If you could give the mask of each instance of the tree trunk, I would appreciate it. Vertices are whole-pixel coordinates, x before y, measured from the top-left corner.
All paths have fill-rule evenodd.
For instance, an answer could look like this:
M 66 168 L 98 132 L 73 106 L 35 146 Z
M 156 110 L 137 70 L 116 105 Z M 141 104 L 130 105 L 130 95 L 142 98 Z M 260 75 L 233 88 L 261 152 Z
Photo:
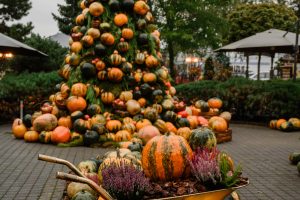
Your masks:
M 173 80 L 174 78 L 175 80 L 175 76 L 176 74 L 175 75 L 174 60 L 174 56 L 175 58 L 174 51 L 173 42 L 170 40 L 168 40 L 168 48 L 169 58 L 169 62 L 170 74 Z

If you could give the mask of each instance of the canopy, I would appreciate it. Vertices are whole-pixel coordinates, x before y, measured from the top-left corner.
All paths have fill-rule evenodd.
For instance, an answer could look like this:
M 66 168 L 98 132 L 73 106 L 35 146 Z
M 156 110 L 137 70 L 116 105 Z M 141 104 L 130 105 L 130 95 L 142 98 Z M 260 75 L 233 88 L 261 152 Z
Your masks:
M 295 49 L 294 50 L 296 34 L 291 32 L 288 32 L 276 29 L 269 29 L 269 30 L 262 32 L 256 34 L 227 45 L 216 50 L 214 51 L 221 52 L 226 52 L 233 51 L 237 52 L 254 53 L 268 53 L 272 54 L 277 53 L 294 53 Z
M 20 55 L 33 56 L 40 57 L 47 56 L 47 55 L 27 45 L 16 40 L 5 35 L 1 33 L 0 34 L 0 52 L 3 53 L 12 53 L 16 55 Z

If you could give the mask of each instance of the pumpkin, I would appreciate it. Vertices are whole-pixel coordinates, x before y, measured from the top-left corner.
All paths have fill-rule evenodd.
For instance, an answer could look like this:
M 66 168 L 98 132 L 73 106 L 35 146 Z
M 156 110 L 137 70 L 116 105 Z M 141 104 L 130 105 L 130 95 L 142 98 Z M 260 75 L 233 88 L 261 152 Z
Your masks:
M 144 19 L 138 19 L 137 24 L 136 22 L 136 26 L 138 30 L 142 30 L 146 29 L 147 25 L 147 21 Z
M 39 133 L 36 131 L 28 131 L 26 132 L 25 132 L 24 136 L 24 140 L 27 142 L 37 142 L 39 139 Z
M 78 53 L 82 50 L 83 46 L 82 46 L 81 42 L 75 41 L 77 42 L 74 42 L 72 43 L 70 48 L 71 52 L 73 52 L 77 54 Z
M 81 67 L 80 69 L 81 71 L 82 76 L 87 79 L 94 78 L 96 76 L 97 72 L 95 65 L 91 64 L 92 63 L 85 62 Z
M 72 124 L 71 117 L 69 116 L 65 117 L 63 117 L 59 118 L 58 122 L 58 126 L 62 126 L 66 127 L 70 129 L 72 128 Z
M 120 13 L 121 14 L 117 14 L 114 18 L 114 22 L 116 26 L 121 27 L 128 23 L 128 18 L 126 14 Z
M 176 135 L 183 136 L 181 137 L 185 138 L 188 142 L 191 135 L 192 132 L 190 128 L 188 127 L 182 127 L 178 129 Z
M 118 51 L 115 50 L 111 56 L 109 58 L 110 64 L 116 66 L 120 65 L 122 62 L 122 58 L 120 54 L 119 55 Z
M 127 62 L 123 62 L 122 65 L 122 71 L 126 74 L 131 74 L 131 73 L 133 69 L 133 67 L 131 63 Z M 132 78 L 134 77 L 130 76 L 128 76 Z M 131 81 L 130 78 L 129 81 Z M 132 84 L 135 82 L 131 83 Z
M 151 139 L 156 136 L 160 135 L 160 133 L 158 129 L 154 126 L 150 125 L 144 127 L 139 130 L 137 136 L 142 140 L 144 145 Z
M 129 132 L 126 130 L 121 130 L 117 132 L 115 136 L 115 141 L 117 142 L 126 141 L 130 141 L 132 137 L 130 133 L 131 132 Z
M 122 4 L 122 8 L 127 12 L 132 12 L 134 5 L 134 0 L 123 0 Z
M 212 125 L 210 126 L 214 131 L 219 132 L 227 132 L 225 131 L 229 128 L 228 127 L 226 120 L 220 117 L 215 117 L 213 120 L 212 117 L 209 121 L 209 125 L 210 124 Z
M 83 190 L 82 190 L 78 192 L 77 192 L 73 198 L 71 199 L 74 200 L 97 200 L 96 196 L 87 191 Z
M 85 97 L 87 92 L 87 86 L 85 84 L 81 83 L 76 83 L 72 85 L 71 89 L 71 93 L 74 97 L 75 96 Z
M 144 98 L 140 98 L 139 97 L 138 102 L 140 105 L 140 107 L 145 107 L 147 103 L 147 100 Z
M 117 48 L 120 52 L 124 53 L 128 51 L 129 49 L 129 43 L 124 40 L 124 38 L 121 38 L 119 44 L 118 42 Z
M 52 131 L 42 131 L 39 135 L 39 142 L 44 143 L 50 143 L 51 141 L 51 137 Z
M 137 151 L 137 152 L 141 152 L 143 148 L 142 144 L 133 142 L 132 144 L 129 144 L 128 149 L 132 151 L 132 152 Z
M 145 83 L 149 83 L 150 84 L 155 83 L 157 79 L 155 74 L 153 73 L 145 73 L 143 76 L 143 82 Z
M 84 134 L 86 131 L 86 130 L 90 129 L 91 126 L 89 121 L 87 119 L 87 121 L 82 119 L 78 119 L 74 121 L 73 126 L 74 131 L 80 133 L 80 134 Z
M 130 141 L 121 141 L 123 142 L 119 142 L 118 145 L 119 148 L 124 148 L 128 149 L 129 145 L 134 144 Z
M 71 68 L 70 65 L 66 64 L 68 65 L 64 65 L 59 71 L 59 75 L 63 78 L 67 80 L 68 80 L 71 72 Z
M 192 149 L 195 150 L 198 148 L 206 148 L 211 149 L 216 146 L 217 142 L 214 132 L 210 129 L 206 127 L 202 127 L 197 129 L 192 130 L 192 132 L 189 139 L 189 143 Z
M 132 134 L 135 132 L 136 128 L 134 124 L 132 123 L 127 123 L 123 125 L 121 129 L 124 130 L 128 131 L 131 135 Z
M 197 116 L 188 116 L 187 118 L 189 122 L 191 128 L 193 129 L 197 128 L 198 124 L 198 120 Z
M 102 81 L 105 81 L 107 78 L 107 71 L 103 70 L 101 71 L 99 71 L 97 75 L 97 78 Z
M 104 61 L 98 59 L 96 60 L 95 61 L 95 65 L 97 70 L 100 71 L 104 70 L 106 67 L 106 65 Z
M 180 119 L 179 117 L 176 121 L 176 126 L 179 127 L 190 127 L 190 124 L 188 119 L 180 117 Z
M 163 115 L 163 119 L 168 122 L 176 122 L 178 118 L 178 116 L 175 112 L 171 111 L 169 111 L 165 112 L 165 114 Z
M 80 63 L 81 59 L 80 55 L 73 53 L 72 53 L 70 57 L 69 63 L 67 64 L 70 64 L 72 66 L 78 66 Z
M 82 37 L 81 41 L 84 47 L 87 47 L 85 48 L 92 46 L 94 44 L 94 40 L 92 36 L 88 35 L 86 35 Z
M 54 129 L 57 125 L 57 120 L 56 116 L 55 116 L 51 114 L 47 113 L 48 114 L 44 114 L 36 118 L 33 122 L 33 126 L 34 130 L 39 132 L 42 131 L 50 131 Z
M 173 110 L 174 108 L 174 104 L 171 99 L 165 99 L 164 101 L 163 99 L 162 106 L 164 110 Z
M 140 112 L 141 108 L 140 104 L 135 100 L 132 99 L 132 100 L 127 101 L 126 104 L 127 110 L 131 115 L 135 115 Z
M 57 126 L 59 127 L 56 127 L 53 131 L 51 135 L 51 142 L 56 143 L 66 143 L 70 141 L 71 137 L 70 129 L 66 127 L 62 126 Z
M 60 108 L 64 109 L 66 105 L 66 101 L 65 99 L 61 94 L 61 92 L 59 92 L 55 94 L 54 101 L 56 106 Z
M 290 118 L 288 121 L 291 123 L 295 131 L 296 130 L 300 130 L 300 119 L 296 118 Z M 25 124 L 25 121 L 24 122 Z
M 159 114 L 162 113 L 163 107 L 162 109 L 162 105 L 156 103 L 151 106 L 155 109 L 156 109 Z
M 116 132 L 120 130 L 122 126 L 122 123 L 118 120 L 111 120 L 106 123 L 106 127 L 109 132 Z
M 289 155 L 289 160 L 291 164 L 296 165 L 299 161 L 300 163 L 300 153 L 296 152 L 294 152 Z
M 110 6 L 110 10 L 114 12 L 115 12 L 119 11 L 121 6 L 119 0 L 109 0 L 108 5 Z
M 158 114 L 157 110 L 151 107 L 147 107 L 144 111 L 144 116 L 145 118 L 150 120 L 152 122 L 156 121 L 158 118 Z
M 93 116 L 90 121 L 91 125 L 98 123 L 102 124 L 106 124 L 106 119 L 103 115 L 99 114 L 97 114 Z
M 175 87 L 170 87 L 169 90 L 169 92 L 171 96 L 175 96 L 176 92 L 176 91 Z
M 167 134 L 154 137 L 147 143 L 142 152 L 142 167 L 145 174 L 149 178 L 154 181 L 169 181 L 179 179 L 183 177 L 188 175 L 190 171 L 187 158 L 192 157 L 192 150 L 187 142 L 183 137 L 168 133 Z
M 153 68 L 157 67 L 159 63 L 157 58 L 153 57 L 155 56 L 150 55 L 149 57 L 148 55 L 145 61 L 147 67 L 149 68 Z
M 174 124 L 170 122 L 166 122 L 166 126 L 168 130 L 168 132 L 171 132 L 176 134 L 177 132 L 177 128 L 173 125 Z
M 135 59 L 135 61 L 136 63 L 141 65 L 142 64 L 145 62 L 145 58 L 146 58 L 144 53 L 138 52 L 137 53 Z
M 70 96 L 67 101 L 67 107 L 70 112 L 78 111 L 82 111 L 85 110 L 85 109 L 87 105 L 86 100 L 84 98 L 76 96 Z
M 111 46 L 115 43 L 115 39 L 113 35 L 110 33 L 103 33 L 100 38 L 101 42 L 105 45 Z
M 89 10 L 90 14 L 94 16 L 95 17 L 97 17 L 101 15 L 104 11 L 104 9 L 101 3 L 97 2 L 93 2 L 89 7 Z
M 135 2 L 134 6 L 133 10 L 134 8 L 134 12 L 140 15 L 146 15 L 146 13 L 150 10 L 149 6 L 144 2 L 146 1 L 138 0 L 140 1 Z
M 15 119 L 12 127 L 12 132 L 15 137 L 15 138 L 19 139 L 23 139 L 24 137 L 25 132 L 26 134 L 27 129 L 25 125 L 23 124 L 21 119 Z
M 152 124 L 148 119 L 143 119 L 139 120 L 136 124 L 136 127 L 137 131 L 138 131 L 144 127 L 149 125 L 153 125 Z
M 91 116 L 98 114 L 102 113 L 101 112 L 101 107 L 97 104 L 90 104 L 87 108 L 87 114 Z
M 125 91 L 121 92 L 121 93 L 119 97 L 122 101 L 127 102 L 128 100 L 132 100 L 133 99 L 133 95 L 131 91 Z
M 67 189 L 67 194 L 70 199 L 71 199 L 78 193 L 82 191 L 86 191 L 96 195 L 96 194 L 92 188 L 86 184 L 74 182 L 70 182 L 72 183 L 68 184 Z
M 26 114 L 23 118 L 23 122 L 26 127 L 28 128 L 32 126 L 32 125 L 31 121 L 32 117 L 30 114 Z
M 85 21 L 85 15 L 84 14 L 80 14 L 76 17 L 75 21 L 77 25 L 83 25 Z
M 85 146 L 89 146 L 98 142 L 99 138 L 99 134 L 95 131 L 91 130 L 87 130 L 84 135 L 83 137 L 83 141 Z
M 99 29 L 95 28 L 89 28 L 87 32 L 87 35 L 91 36 L 93 39 L 96 39 L 100 37 L 101 33 L 100 33 Z
M 157 128 L 159 129 L 157 130 L 161 131 L 159 132 L 163 134 L 167 132 L 168 132 L 168 128 L 166 124 L 167 123 L 160 119 L 157 119 L 154 123 L 153 125 Z
M 199 125 L 204 126 L 208 126 L 208 120 L 205 118 L 201 116 L 199 116 L 197 117 L 198 123 Z
M 222 112 L 219 116 L 223 118 L 228 122 L 231 120 L 231 116 L 232 117 L 230 112 L 224 111 L 226 112 Z
M 201 110 L 201 112 L 209 112 L 209 107 L 208 103 L 202 100 L 200 100 L 195 103 L 195 107 Z
M 127 28 L 123 28 L 122 31 L 122 38 L 129 40 L 131 40 L 133 38 L 134 34 L 135 33 L 131 30 L 133 29 Z
M 61 95 L 63 98 L 67 98 L 69 96 L 70 90 L 69 86 L 68 85 L 64 83 L 65 84 L 62 84 L 60 89 Z
M 97 123 L 93 123 L 95 124 L 92 124 L 91 128 L 94 132 L 95 131 L 100 135 L 105 135 L 103 134 L 108 133 L 107 128 L 106 130 L 105 124 Z
M 75 121 L 76 120 L 84 117 L 84 114 L 80 111 L 76 111 L 72 113 L 71 114 L 70 116 L 72 121 Z
M 108 78 L 109 80 L 114 82 L 118 82 L 122 81 L 123 75 L 124 75 L 122 71 L 123 70 L 121 70 L 118 68 L 112 68 L 108 70 Z
M 112 104 L 115 99 L 115 97 L 113 93 L 109 92 L 105 92 L 101 94 L 101 101 L 105 104 Z
M 211 108 L 215 108 L 220 109 L 221 108 L 223 103 L 221 99 L 214 97 L 215 98 L 210 98 L 207 103 L 208 103 L 209 107 Z
M 291 122 L 287 121 L 282 123 L 281 122 L 280 129 L 280 130 L 285 132 L 289 132 L 293 130 L 293 126 Z
M 152 93 L 152 96 L 153 102 L 157 104 L 157 103 L 161 103 L 164 97 L 162 90 L 158 89 L 156 91 L 155 89 Z
M 125 117 L 124 119 L 123 117 L 123 122 L 124 124 L 131 123 L 135 124 L 135 121 L 130 117 Z
M 269 124 L 269 127 L 272 129 L 276 129 L 277 120 L 271 120 Z

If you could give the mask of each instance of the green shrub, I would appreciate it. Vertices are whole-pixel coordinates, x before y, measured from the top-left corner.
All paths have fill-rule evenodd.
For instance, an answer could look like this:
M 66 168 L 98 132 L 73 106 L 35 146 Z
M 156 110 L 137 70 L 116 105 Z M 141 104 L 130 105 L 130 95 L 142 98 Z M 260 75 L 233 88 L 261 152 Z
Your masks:
M 202 81 L 179 85 L 176 88 L 179 96 L 186 102 L 192 101 L 199 99 L 207 100 L 212 97 L 218 97 L 222 99 L 224 104 L 222 110 L 227 110 L 234 113 L 234 119 L 238 120 L 259 121 L 267 122 L 271 119 L 284 117 L 282 118 L 299 117 L 300 115 L 300 82 L 299 80 L 295 82 L 291 81 L 274 80 L 270 81 L 254 81 L 243 78 L 233 78 L 225 82 L 207 81 Z

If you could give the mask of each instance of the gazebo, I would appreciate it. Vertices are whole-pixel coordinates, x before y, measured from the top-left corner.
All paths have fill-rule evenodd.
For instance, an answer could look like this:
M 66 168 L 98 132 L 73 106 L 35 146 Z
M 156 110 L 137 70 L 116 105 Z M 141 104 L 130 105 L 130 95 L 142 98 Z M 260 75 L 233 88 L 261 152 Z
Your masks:
M 258 54 L 259 58 L 258 59 L 258 74 L 257 79 L 259 80 L 261 57 L 263 55 L 267 55 L 271 57 L 271 72 L 273 72 L 273 64 L 275 53 L 286 53 L 291 54 L 295 53 L 296 35 L 295 33 L 289 32 L 284 31 L 276 29 L 269 29 L 269 30 L 262 32 L 256 34 L 251 36 L 235 42 L 227 45 L 215 50 L 217 52 L 243 52 L 247 58 L 246 75 L 248 78 L 249 60 L 249 56 L 254 54 Z M 296 68 L 296 64 L 294 67 Z

